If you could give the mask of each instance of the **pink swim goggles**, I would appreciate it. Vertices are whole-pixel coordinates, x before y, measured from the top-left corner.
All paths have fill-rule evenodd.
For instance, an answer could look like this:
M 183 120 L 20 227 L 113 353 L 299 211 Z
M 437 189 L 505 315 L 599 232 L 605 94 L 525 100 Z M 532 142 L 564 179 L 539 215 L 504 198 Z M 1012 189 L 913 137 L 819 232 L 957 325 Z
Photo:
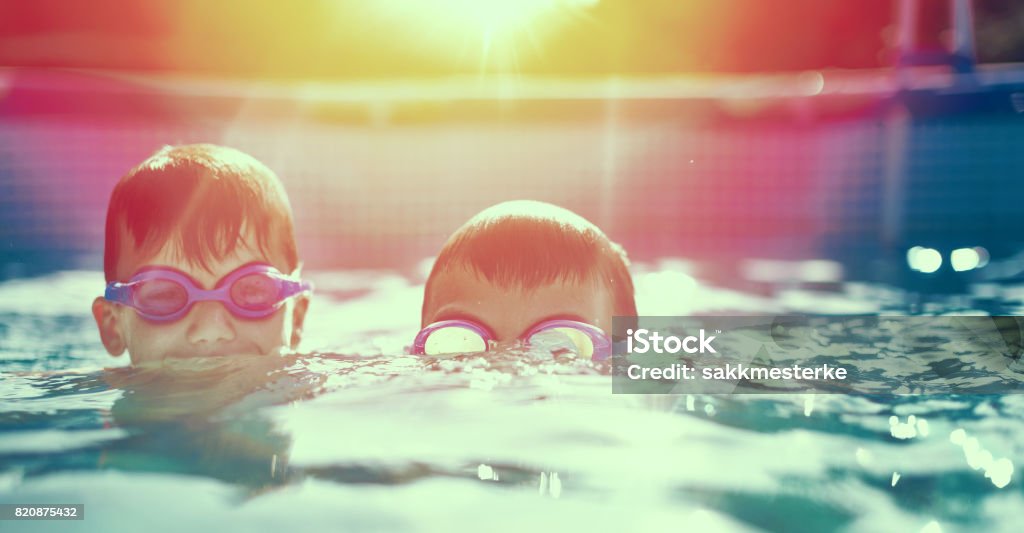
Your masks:
M 312 284 L 290 276 L 285 275 L 270 265 L 253 263 L 234 270 L 219 281 L 214 289 L 205 290 L 193 279 L 180 271 L 167 267 L 150 267 L 138 272 L 127 282 L 112 282 L 107 285 L 104 296 L 107 300 L 132 307 L 142 318 L 156 322 L 172 322 L 183 318 L 195 303 L 203 301 L 219 301 L 235 316 L 245 319 L 257 319 L 269 317 L 288 299 L 312 291 Z
M 595 361 L 607 359 L 611 353 L 612 344 L 608 336 L 598 327 L 578 321 L 557 319 L 542 322 L 532 327 L 519 340 L 527 345 L 541 345 L 555 348 L 564 347 L 574 350 L 579 356 L 588 357 Z M 466 353 L 487 351 L 495 341 L 495 337 L 485 326 L 470 320 L 455 319 L 441 321 L 428 325 L 419 332 L 413 343 L 413 353 L 419 355 L 435 355 L 449 353 Z

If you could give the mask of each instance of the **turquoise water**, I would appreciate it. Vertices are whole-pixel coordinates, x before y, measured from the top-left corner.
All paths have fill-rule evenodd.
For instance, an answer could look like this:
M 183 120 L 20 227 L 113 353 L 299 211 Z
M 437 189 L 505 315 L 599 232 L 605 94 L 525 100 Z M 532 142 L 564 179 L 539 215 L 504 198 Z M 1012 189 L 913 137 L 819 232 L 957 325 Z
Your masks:
M 68 272 L 0 283 L 0 503 L 86 503 L 84 522 L 0 522 L 0 530 L 129 531 L 338 529 L 343 530 L 683 530 L 888 531 L 1017 531 L 1024 502 L 1020 469 L 1024 461 L 1024 395 L 867 397 L 846 395 L 612 396 L 608 368 L 535 350 L 434 358 L 401 355 L 417 329 L 422 277 L 374 271 L 313 274 L 318 289 L 302 354 L 277 359 L 240 357 L 193 361 L 158 371 L 135 371 L 102 351 L 88 309 L 103 280 L 98 272 Z M 663 315 L 721 312 L 943 313 L 985 314 L 995 300 L 1001 312 L 1019 313 L 1023 291 L 1017 286 L 983 287 L 970 295 L 923 301 L 878 285 L 843 283 L 821 293 L 797 285 L 730 290 L 696 280 L 683 260 L 636 266 L 640 314 Z

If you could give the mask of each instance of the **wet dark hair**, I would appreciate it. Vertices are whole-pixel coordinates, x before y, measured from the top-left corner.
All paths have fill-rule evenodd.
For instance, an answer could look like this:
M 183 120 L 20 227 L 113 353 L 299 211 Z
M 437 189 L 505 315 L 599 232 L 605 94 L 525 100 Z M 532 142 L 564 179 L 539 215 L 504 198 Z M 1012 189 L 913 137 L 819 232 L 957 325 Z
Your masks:
M 583 283 L 592 280 L 599 281 L 612 291 L 615 316 L 636 316 L 634 289 L 628 266 L 628 258 L 622 247 L 609 240 L 601 230 L 585 219 L 566 209 L 546 203 L 529 201 L 513 201 L 496 205 L 476 215 L 452 235 L 439 253 L 426 284 L 422 312 L 426 312 L 432 293 L 432 283 L 438 274 L 457 268 L 467 268 L 500 287 L 532 289 L 558 281 Z
M 209 144 L 163 147 L 123 176 L 112 192 L 107 214 L 105 233 L 104 268 L 107 282 L 115 280 L 119 260 L 126 246 L 132 246 L 144 257 L 154 255 L 170 241 L 188 264 L 209 269 L 211 261 L 220 260 L 233 252 L 243 241 L 247 229 L 257 242 L 247 243 L 269 256 L 271 250 L 281 251 L 289 269 L 294 270 L 299 265 L 291 211 L 285 191 L 276 175 L 256 159 L 235 149 Z

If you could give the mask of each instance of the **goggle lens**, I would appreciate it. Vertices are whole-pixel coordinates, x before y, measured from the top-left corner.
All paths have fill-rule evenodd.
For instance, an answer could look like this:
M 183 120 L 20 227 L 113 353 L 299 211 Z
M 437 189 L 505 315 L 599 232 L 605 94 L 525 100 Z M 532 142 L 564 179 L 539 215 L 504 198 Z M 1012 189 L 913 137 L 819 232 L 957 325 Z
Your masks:
M 189 298 L 187 289 L 175 281 L 162 279 L 151 279 L 142 282 L 134 288 L 134 301 L 139 310 L 147 314 L 155 316 L 169 316 L 181 310 L 188 304 Z
M 429 355 L 435 355 L 457 353 L 465 353 L 482 352 L 487 350 L 487 341 L 474 331 L 463 327 L 451 326 L 441 328 L 431 332 L 424 345 L 424 354 Z
M 542 347 L 552 353 L 556 353 L 562 350 L 568 350 L 583 358 L 591 358 L 595 350 L 592 338 L 587 334 L 579 329 L 568 327 L 557 327 L 543 330 L 531 336 L 528 340 L 531 345 Z
M 472 327 L 467 325 L 451 324 L 430 331 L 421 345 L 422 349 L 419 353 L 430 355 L 483 352 L 488 350 L 488 339 Z M 593 338 L 586 331 L 570 326 L 558 326 L 543 328 L 524 340 L 530 345 L 555 354 L 568 351 L 584 358 L 592 358 L 596 350 Z
M 248 310 L 258 311 L 270 309 L 278 304 L 280 288 L 275 279 L 264 273 L 253 273 L 240 278 L 233 283 L 230 288 L 230 296 L 232 301 L 241 308 Z

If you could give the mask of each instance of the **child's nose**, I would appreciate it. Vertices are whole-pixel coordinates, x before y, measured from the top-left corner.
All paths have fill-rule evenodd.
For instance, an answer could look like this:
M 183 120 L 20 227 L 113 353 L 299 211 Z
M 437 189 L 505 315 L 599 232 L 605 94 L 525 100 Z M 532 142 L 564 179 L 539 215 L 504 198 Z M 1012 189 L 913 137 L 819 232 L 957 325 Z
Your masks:
M 234 340 L 236 334 L 232 319 L 224 305 L 218 302 L 199 302 L 194 306 L 189 315 L 190 323 L 188 333 L 188 340 L 194 344 L 228 342 Z

